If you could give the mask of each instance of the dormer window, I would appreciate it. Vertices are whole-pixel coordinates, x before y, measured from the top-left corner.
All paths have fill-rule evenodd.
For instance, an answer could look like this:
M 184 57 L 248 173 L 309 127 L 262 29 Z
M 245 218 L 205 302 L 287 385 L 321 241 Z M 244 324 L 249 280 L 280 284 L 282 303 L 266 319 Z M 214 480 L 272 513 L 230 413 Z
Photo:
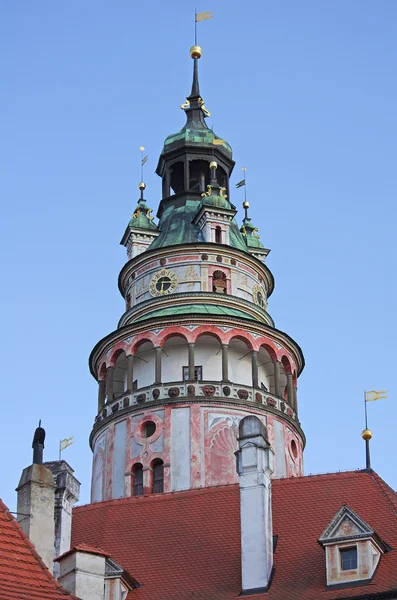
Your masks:
M 342 571 L 357 569 L 357 546 L 350 548 L 340 549 L 341 565 L 341 569 Z
M 334 517 L 319 539 L 320 544 L 325 548 L 327 587 L 347 587 L 359 583 L 363 585 L 370 583 L 383 553 L 389 548 L 383 543 L 374 531 L 366 522 L 347 506 L 343 506 Z

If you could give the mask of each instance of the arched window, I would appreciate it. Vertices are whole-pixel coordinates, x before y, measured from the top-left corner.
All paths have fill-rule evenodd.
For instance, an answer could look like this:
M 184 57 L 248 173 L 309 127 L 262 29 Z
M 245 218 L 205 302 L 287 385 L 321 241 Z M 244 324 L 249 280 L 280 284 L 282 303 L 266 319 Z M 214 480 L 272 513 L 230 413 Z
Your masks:
M 213 291 L 217 293 L 219 293 L 226 294 L 227 290 L 227 282 L 225 273 L 219 270 L 215 270 L 213 274 Z
M 138 463 L 133 467 L 133 495 L 136 496 L 143 495 L 143 468 L 142 464 Z
M 159 460 L 152 465 L 153 472 L 152 489 L 152 493 L 162 493 L 164 490 L 164 465 L 163 461 Z
M 215 231 L 215 243 L 222 243 L 222 231 L 220 226 L 216 226 Z

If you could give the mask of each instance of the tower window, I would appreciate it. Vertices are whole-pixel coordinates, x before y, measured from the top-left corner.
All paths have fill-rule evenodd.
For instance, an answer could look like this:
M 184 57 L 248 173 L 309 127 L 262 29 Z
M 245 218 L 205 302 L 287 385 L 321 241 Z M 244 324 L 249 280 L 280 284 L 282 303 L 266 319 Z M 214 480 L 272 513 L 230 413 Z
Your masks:
M 143 495 L 143 466 L 140 464 L 136 464 L 133 468 L 133 495 L 136 496 Z
M 222 231 L 220 226 L 217 226 L 215 229 L 215 243 L 222 243 Z
M 194 378 L 197 382 L 202 380 L 202 366 L 195 366 L 194 373 Z M 189 367 L 187 366 L 183 366 L 183 381 L 188 381 L 189 379 Z
M 352 570 L 357 569 L 357 547 L 353 547 L 355 548 L 340 549 L 341 563 L 341 568 L 343 571 L 348 570 Z
M 148 421 L 143 424 L 142 431 L 142 435 L 145 439 L 150 437 L 155 433 L 156 429 L 156 424 L 152 421 Z
M 164 463 L 161 461 L 157 461 L 153 466 L 153 484 L 152 489 L 153 493 L 162 493 L 164 490 Z
M 213 291 L 217 293 L 221 293 L 226 294 L 227 286 L 227 282 L 225 273 L 219 270 L 215 270 L 213 274 Z

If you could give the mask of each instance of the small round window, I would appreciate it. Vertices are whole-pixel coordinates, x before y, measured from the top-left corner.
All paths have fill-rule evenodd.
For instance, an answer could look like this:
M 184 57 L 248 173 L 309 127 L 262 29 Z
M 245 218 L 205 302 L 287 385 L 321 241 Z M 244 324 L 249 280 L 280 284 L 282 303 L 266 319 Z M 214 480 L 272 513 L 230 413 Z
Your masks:
M 142 431 L 142 435 L 144 438 L 148 438 L 152 436 L 155 433 L 156 429 L 156 424 L 152 421 L 147 421 L 143 424 Z
M 297 445 L 295 441 L 296 440 L 291 440 L 291 446 L 290 444 L 292 456 L 296 459 L 298 456 L 298 450 Z

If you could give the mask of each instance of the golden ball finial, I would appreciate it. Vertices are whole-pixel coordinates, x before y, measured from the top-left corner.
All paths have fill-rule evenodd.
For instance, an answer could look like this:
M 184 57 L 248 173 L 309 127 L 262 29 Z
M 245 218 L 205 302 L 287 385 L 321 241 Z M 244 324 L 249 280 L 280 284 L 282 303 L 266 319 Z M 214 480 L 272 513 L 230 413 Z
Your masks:
M 143 182 L 140 182 L 138 186 L 138 189 L 141 190 L 145 190 L 146 186 L 147 185 Z
M 248 201 L 244 201 L 243 203 L 243 207 L 244 209 L 248 209 L 250 206 Z
M 191 58 L 196 59 L 197 59 L 201 58 L 202 54 L 202 49 L 199 45 L 195 45 L 190 48 L 190 54 Z
M 218 166 L 216 162 L 217 161 L 212 161 L 210 164 L 210 169 L 215 170 L 216 170 Z
M 372 431 L 367 428 L 363 430 L 361 435 L 363 439 L 367 441 L 371 440 L 373 436 Z

